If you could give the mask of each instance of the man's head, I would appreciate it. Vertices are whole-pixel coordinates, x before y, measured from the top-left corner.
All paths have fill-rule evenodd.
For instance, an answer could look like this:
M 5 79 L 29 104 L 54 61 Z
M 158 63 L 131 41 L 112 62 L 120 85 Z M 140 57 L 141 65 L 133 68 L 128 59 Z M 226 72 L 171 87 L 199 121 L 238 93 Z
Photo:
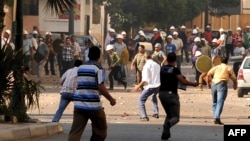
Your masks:
M 69 45 L 71 44 L 71 40 L 70 37 L 67 37 L 66 40 L 66 44 Z
M 28 39 L 28 33 L 25 29 L 23 32 L 23 35 L 24 39 Z
M 145 51 L 144 56 L 145 59 L 148 60 L 146 59 L 151 59 L 152 57 L 152 51 Z
M 243 42 L 242 39 L 238 39 L 237 43 L 237 47 L 242 47 L 243 46 Z
M 100 51 L 99 47 L 95 46 L 92 46 L 89 50 L 89 55 L 88 53 L 89 60 L 91 60 L 98 61 L 101 55 L 101 51 Z
M 61 36 L 62 41 L 63 40 L 66 38 L 66 34 L 65 33 L 61 33 L 60 38 Z
M 83 64 L 82 60 L 75 60 L 74 65 L 76 67 L 78 67 Z
M 167 61 L 168 63 L 172 63 L 176 62 L 176 54 L 172 52 L 170 53 L 168 53 L 167 57 Z
M 139 53 L 144 53 L 145 51 L 145 46 L 143 45 L 139 45 L 138 50 Z
M 120 34 L 119 33 L 116 37 L 118 43 L 121 44 L 123 41 L 123 36 Z
M 228 62 L 228 58 L 226 57 L 221 57 L 221 63 L 227 64 Z
M 201 38 L 201 44 L 202 46 L 206 45 L 206 41 L 205 38 Z
M 74 42 L 72 43 L 76 42 L 76 37 L 77 36 L 73 35 L 71 37 L 71 42 Z
M 213 47 L 217 47 L 218 44 L 217 43 L 218 41 L 215 37 L 212 41 L 212 45 Z
M 155 47 L 155 51 L 160 51 L 161 49 L 161 44 L 160 43 L 156 43 L 154 47 Z
M 178 32 L 174 31 L 173 34 L 173 38 L 176 39 L 178 38 Z
M 10 38 L 11 34 L 11 32 L 8 28 L 7 31 L 6 29 L 3 36 L 6 38 Z
M 168 35 L 167 38 L 167 43 L 172 43 L 172 39 L 173 39 L 172 35 Z

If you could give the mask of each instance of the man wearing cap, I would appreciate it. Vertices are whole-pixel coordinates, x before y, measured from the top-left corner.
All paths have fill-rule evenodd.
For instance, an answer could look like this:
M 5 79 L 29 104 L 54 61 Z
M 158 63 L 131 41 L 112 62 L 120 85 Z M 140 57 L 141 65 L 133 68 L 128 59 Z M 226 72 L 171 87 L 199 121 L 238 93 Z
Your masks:
M 39 38 L 39 43 L 38 47 L 36 51 L 36 54 L 39 54 L 41 58 L 41 59 L 38 60 L 36 59 L 38 66 L 37 68 L 38 72 L 38 78 L 39 82 L 43 82 L 44 74 L 44 67 L 48 59 L 49 55 L 49 51 L 48 47 L 45 42 L 45 39 L 42 37 Z M 34 57 L 36 58 L 35 55 Z
M 239 39 L 243 41 L 244 41 L 244 37 L 242 31 L 240 27 L 237 27 L 236 32 L 233 37 L 233 44 L 235 48 L 238 44 L 238 41 Z
M 208 25 L 207 25 L 204 33 L 204 37 L 206 41 L 207 41 L 210 46 L 212 41 L 212 36 L 211 27 Z
M 182 40 L 178 37 L 178 32 L 174 31 L 173 34 L 173 36 L 172 43 L 175 44 L 176 48 L 176 61 L 177 67 L 180 71 L 181 69 L 181 53 L 183 48 L 183 44 Z
M 165 49 L 165 53 L 167 57 L 167 54 L 172 52 L 176 53 L 176 48 L 175 44 L 172 43 L 172 39 L 173 39 L 172 35 L 168 35 L 167 38 Z
M 45 65 L 45 71 L 46 75 L 49 75 L 48 63 L 50 63 L 50 67 L 51 75 L 56 75 L 55 72 L 54 64 L 55 60 L 55 54 L 52 42 L 53 42 L 52 37 L 52 33 L 50 32 L 46 32 L 45 35 L 45 42 L 48 47 L 49 51 L 49 57 Z
M 31 66 L 31 74 L 36 75 L 38 71 L 37 69 L 37 65 L 38 65 L 36 61 L 34 59 L 34 54 L 35 54 L 38 47 L 38 33 L 35 29 L 33 32 L 32 30 L 32 36 L 31 40 L 32 46 L 32 50 L 31 59 L 32 57 Z
M 195 79 L 197 83 L 199 81 L 199 77 L 201 73 L 200 73 L 196 67 L 195 62 L 196 64 L 197 56 L 197 52 L 200 52 L 201 44 L 200 45 L 201 41 L 200 37 L 196 37 L 194 40 L 194 43 L 192 47 L 192 64 L 195 69 Z
M 125 90 L 127 87 L 127 82 L 125 81 L 124 80 L 120 75 L 121 68 L 120 65 L 120 61 L 121 61 L 119 56 L 114 50 L 114 46 L 110 44 L 111 45 L 107 45 L 106 50 L 111 60 L 111 63 L 109 67 L 110 73 L 109 72 L 109 77 L 110 85 L 109 90 L 113 90 L 114 88 L 113 79 L 117 80 L 119 83 L 123 84 Z
M 162 47 L 160 43 L 156 43 L 155 46 L 155 50 L 153 54 L 152 55 L 152 60 L 159 64 L 161 66 L 163 66 L 166 62 L 167 58 L 165 54 L 161 49 L 161 47 Z
M 234 61 L 233 66 L 233 70 L 236 76 L 238 75 L 238 71 L 240 66 L 246 55 L 246 51 L 244 47 L 243 46 L 243 41 L 239 39 L 238 42 L 238 44 L 235 48 L 233 52 L 234 56 L 233 54 L 234 58 L 236 56 L 239 58 L 235 60 L 235 59 L 231 61 Z
M 115 30 L 116 29 L 110 28 L 109 27 L 108 32 L 105 39 L 105 47 L 104 45 L 105 48 L 104 49 L 106 50 L 107 45 L 112 44 L 114 44 L 115 40 L 115 35 L 116 37 Z M 109 61 L 111 61 L 108 54 L 105 52 L 106 56 L 105 54 L 108 64 L 109 66 L 111 62 Z
M 183 54 L 185 54 L 186 65 L 187 64 L 189 63 L 189 50 L 187 40 L 186 28 L 183 24 L 181 27 L 180 33 L 179 31 L 178 36 L 182 41 L 183 43 L 183 47 L 181 53 L 181 62 L 183 62 Z
M 2 48 L 4 47 L 2 46 L 9 45 L 10 45 L 11 37 L 11 32 L 8 28 L 7 30 L 5 30 L 2 36 L 1 47 Z
M 220 28 L 219 33 L 220 31 L 220 36 L 218 40 L 218 45 L 221 49 L 221 54 L 222 56 L 226 56 L 225 41 L 226 43 L 226 35 L 223 28 Z
M 228 58 L 233 55 L 234 46 L 233 45 L 233 38 L 232 29 L 228 29 L 228 31 L 226 39 L 226 48 L 225 46 L 226 50 L 226 55 Z
M 162 44 L 163 42 L 162 38 L 158 29 L 156 28 L 153 29 L 154 35 L 151 40 L 152 46 L 153 46 L 153 50 L 151 51 L 154 51 L 154 47 L 156 43 L 158 43 Z
M 123 38 L 122 38 L 124 43 L 128 46 L 128 42 L 127 35 L 125 31 L 122 31 L 121 34 Z
M 24 61 L 24 67 L 27 68 L 27 67 L 30 68 L 30 64 L 29 63 L 31 59 L 32 49 L 32 45 L 31 41 L 28 37 L 28 33 L 25 29 L 23 35 L 23 47 Z
M 208 44 L 205 38 L 201 38 L 201 46 L 200 50 L 202 54 L 203 55 L 207 55 L 205 56 L 211 57 L 211 48 Z
M 167 35 L 172 35 L 173 37 L 173 32 L 175 31 L 175 27 L 173 26 L 171 26 L 169 30 L 169 34 Z
M 123 41 L 123 36 L 120 34 L 119 33 L 116 37 L 116 42 L 114 44 L 114 51 L 117 53 L 121 60 L 121 67 L 120 74 L 121 72 L 121 77 L 124 78 L 126 77 L 126 72 L 127 66 L 126 68 L 129 58 L 129 53 L 126 45 Z
M 221 49 L 218 45 L 218 41 L 215 37 L 212 41 L 211 54 L 212 62 L 213 60 L 216 56 L 221 56 Z

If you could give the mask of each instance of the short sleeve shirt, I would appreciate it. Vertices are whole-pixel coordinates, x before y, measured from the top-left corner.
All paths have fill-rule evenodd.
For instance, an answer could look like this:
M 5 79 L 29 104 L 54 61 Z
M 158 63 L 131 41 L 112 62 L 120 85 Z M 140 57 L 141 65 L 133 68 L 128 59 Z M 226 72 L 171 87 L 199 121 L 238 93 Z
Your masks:
M 145 63 L 144 54 L 138 53 L 137 53 L 133 60 L 133 62 L 136 62 L 136 66 L 141 72 Z
M 170 91 L 175 94 L 178 94 L 177 90 L 178 88 L 178 80 L 177 75 L 180 75 L 181 73 L 179 69 L 173 66 L 169 65 L 165 65 L 161 67 L 160 74 L 160 80 L 161 84 L 160 87 L 160 91 Z

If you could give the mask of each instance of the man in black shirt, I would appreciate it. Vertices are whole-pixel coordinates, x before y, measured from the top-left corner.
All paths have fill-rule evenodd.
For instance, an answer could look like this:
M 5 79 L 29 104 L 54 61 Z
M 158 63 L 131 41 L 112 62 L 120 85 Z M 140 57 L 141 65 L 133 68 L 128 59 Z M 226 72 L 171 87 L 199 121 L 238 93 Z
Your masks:
M 194 86 L 194 87 L 198 85 L 198 83 L 194 82 L 187 81 L 181 73 L 179 69 L 175 67 L 176 65 L 176 54 L 174 53 L 169 53 L 167 56 L 167 60 L 168 64 L 161 67 L 160 76 L 161 84 L 159 93 L 159 97 L 162 105 L 167 115 L 163 126 L 163 130 L 161 138 L 162 140 L 166 140 L 171 137 L 170 136 L 170 128 L 179 122 L 180 114 L 180 105 L 178 93 L 178 82 L 179 82 L 185 85 Z

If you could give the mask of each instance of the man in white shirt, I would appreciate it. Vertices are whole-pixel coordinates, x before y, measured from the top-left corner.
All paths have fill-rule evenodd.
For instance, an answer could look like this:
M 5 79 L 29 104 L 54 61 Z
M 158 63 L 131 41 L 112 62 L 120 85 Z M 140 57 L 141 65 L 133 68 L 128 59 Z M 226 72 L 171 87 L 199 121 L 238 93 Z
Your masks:
M 177 59 L 176 57 L 177 60 L 176 61 L 177 67 L 180 71 L 181 69 L 181 53 L 183 48 L 183 44 L 182 40 L 178 37 L 178 32 L 174 31 L 173 34 L 172 44 L 175 44 L 176 48 L 176 55 Z
M 59 122 L 60 119 L 64 111 L 69 103 L 73 100 L 73 96 L 76 89 L 77 83 L 77 75 L 78 67 L 84 63 L 80 60 L 76 60 L 74 63 L 74 65 L 75 67 L 68 70 L 62 75 L 61 79 L 61 83 L 62 87 L 60 92 L 61 96 L 58 109 L 55 114 L 52 120 L 52 122 Z
M 139 98 L 139 106 L 141 114 L 141 116 L 140 120 L 143 121 L 149 121 L 149 119 L 146 112 L 145 103 L 148 97 L 152 95 L 152 101 L 151 99 L 153 106 L 153 113 L 154 111 L 153 117 L 158 118 L 159 118 L 159 115 L 157 98 L 156 96 L 159 91 L 160 83 L 160 65 L 151 59 L 152 55 L 153 54 L 149 51 L 146 51 L 144 55 L 146 62 L 143 68 L 142 73 L 142 80 L 137 86 L 136 84 L 132 91 L 136 91 L 140 89 L 143 85 L 143 90 Z
M 83 60 L 83 59 L 80 46 L 78 42 L 77 43 L 75 35 L 72 35 L 71 38 L 71 42 L 74 48 L 74 60 Z
M 225 47 L 226 41 L 226 35 L 223 28 L 220 28 L 219 30 L 220 34 L 220 38 L 218 40 L 218 44 L 220 45 L 218 45 L 221 49 L 221 54 L 222 56 L 226 56 L 226 51 Z

